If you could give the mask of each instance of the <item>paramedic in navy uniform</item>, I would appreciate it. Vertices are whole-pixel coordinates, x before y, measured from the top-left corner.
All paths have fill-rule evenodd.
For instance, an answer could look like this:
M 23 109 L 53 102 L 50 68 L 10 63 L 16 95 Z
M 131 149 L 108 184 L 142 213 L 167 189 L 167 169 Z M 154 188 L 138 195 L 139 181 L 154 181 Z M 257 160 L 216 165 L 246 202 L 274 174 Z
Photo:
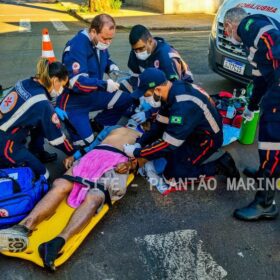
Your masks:
M 80 31 L 66 44 L 62 59 L 68 71 L 70 80 L 69 83 L 69 90 L 63 94 L 57 104 L 66 112 L 65 116 L 67 116 L 74 127 L 78 135 L 73 134 L 73 144 L 80 146 L 91 143 L 94 139 L 94 137 L 89 118 L 89 112 L 104 110 L 98 114 L 95 118 L 96 122 L 101 125 L 112 125 L 116 124 L 125 111 L 133 103 L 129 93 L 119 90 L 119 84 L 111 79 L 103 80 L 104 73 L 110 74 L 111 72 L 119 69 L 110 58 L 108 49 L 115 34 L 116 28 L 115 22 L 113 18 L 106 14 L 100 14 L 93 19 L 89 28 Z
M 259 152 L 260 164 L 258 171 L 255 172 L 249 169 L 245 169 L 244 174 L 248 176 L 263 179 L 258 186 L 263 189 L 256 192 L 255 199 L 246 207 L 235 210 L 234 216 L 239 219 L 249 221 L 263 218 L 272 219 L 278 215 L 278 210 L 274 200 L 276 184 L 272 188 L 270 184 L 273 179 L 279 178 L 280 174 L 280 69 L 280 23 L 269 17 L 261 14 L 249 15 L 241 8 L 232 8 L 226 12 L 224 20 L 225 33 L 230 39 L 233 44 L 242 44 L 249 52 L 248 60 L 253 67 L 254 85 L 254 89 L 247 108 L 244 113 L 244 117 L 248 120 L 252 120 L 254 115 L 254 111 L 261 109 L 261 114 L 259 126 L 258 148 Z
M 60 126 L 60 121 L 50 101 L 54 97 L 60 94 L 68 80 L 67 69 L 59 62 L 49 63 L 47 59 L 41 58 L 37 65 L 37 75 L 26 80 L 18 81 L 8 95 L 4 98 L 0 104 L 0 163 L 1 167 L 27 165 L 38 175 L 43 175 L 48 179 L 49 173 L 45 167 L 25 146 L 25 141 L 31 129 L 38 128 L 43 132 L 43 136 L 48 139 L 49 143 L 53 146 L 57 147 L 68 155 L 72 155 L 74 151 L 73 148 L 61 131 Z
M 121 82 L 121 89 L 131 92 L 137 89 L 138 77 L 145 69 L 152 67 L 162 70 L 165 74 L 168 80 L 173 81 L 178 80 L 182 80 L 190 82 L 193 82 L 193 76 L 187 63 L 183 60 L 178 51 L 162 38 L 158 37 L 153 37 L 148 29 L 142 25 L 136 25 L 132 27 L 129 36 L 129 42 L 132 49 L 129 56 L 128 65 L 131 75 L 130 79 L 126 79 Z M 132 118 L 139 123 L 142 123 L 157 113 L 157 109 L 152 109 L 150 110 L 140 111 L 133 115 Z
M 163 157 L 167 159 L 167 164 L 164 170 L 163 175 L 166 181 L 184 181 L 189 178 L 198 178 L 201 176 L 209 177 L 218 174 L 239 178 L 239 173 L 232 158 L 227 152 L 215 161 L 204 163 L 207 159 L 221 147 L 223 141 L 222 122 L 220 117 L 211 99 L 207 93 L 193 84 L 183 81 L 178 81 L 170 82 L 161 70 L 154 68 L 147 68 L 139 77 L 139 87 L 133 94 L 140 98 L 142 95 L 152 107 L 160 109 L 150 131 L 144 133 L 135 145 L 124 145 L 124 151 L 130 157 L 143 158 L 149 160 Z

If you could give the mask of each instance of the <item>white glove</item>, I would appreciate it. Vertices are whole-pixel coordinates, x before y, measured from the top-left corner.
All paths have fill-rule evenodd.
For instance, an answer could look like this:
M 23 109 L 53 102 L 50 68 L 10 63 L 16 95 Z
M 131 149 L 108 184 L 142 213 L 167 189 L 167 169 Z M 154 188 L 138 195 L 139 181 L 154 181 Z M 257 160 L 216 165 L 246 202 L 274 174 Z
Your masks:
M 244 111 L 242 117 L 243 115 L 243 118 L 247 121 L 251 121 L 254 117 L 254 112 L 249 110 L 247 107 L 246 107 Z
M 138 143 L 137 143 L 133 145 L 128 144 L 124 144 L 123 146 L 124 152 L 127 156 L 133 158 L 134 156 L 134 154 L 133 154 L 135 150 L 135 149 L 140 148 L 141 148 L 141 145 Z
M 120 71 L 119 67 L 115 64 L 111 64 L 109 70 L 110 73 L 114 71 Z M 115 74 L 117 74 L 116 72 Z
M 119 89 L 120 85 L 119 83 L 115 82 L 111 79 L 108 79 L 107 82 L 107 91 L 111 93 L 117 91 Z
M 142 123 L 146 121 L 146 117 L 145 112 L 141 111 L 143 112 L 139 112 L 131 116 L 132 119 L 136 121 L 136 122 L 141 124 Z

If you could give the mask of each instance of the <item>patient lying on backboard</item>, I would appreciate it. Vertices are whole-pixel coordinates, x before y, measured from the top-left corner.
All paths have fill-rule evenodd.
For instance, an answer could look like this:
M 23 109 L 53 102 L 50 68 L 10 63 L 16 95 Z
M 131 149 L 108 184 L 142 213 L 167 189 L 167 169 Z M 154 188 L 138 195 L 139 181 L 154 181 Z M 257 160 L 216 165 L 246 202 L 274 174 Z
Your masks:
M 118 200 L 123 197 L 126 191 L 126 187 L 129 171 L 136 168 L 137 162 L 129 160 L 123 152 L 123 145 L 128 143 L 131 144 L 135 143 L 136 139 L 141 136 L 141 132 L 127 127 L 116 127 L 110 127 L 101 132 L 93 144 L 85 150 L 91 150 L 83 156 L 78 152 L 75 157 L 80 159 L 75 161 L 74 157 L 69 157 L 65 159 L 64 164 L 68 170 L 63 177 L 55 180 L 51 189 L 35 207 L 32 211 L 20 224 L 4 230 L 0 230 L 0 250 L 6 250 L 13 251 L 12 243 L 17 241 L 17 252 L 26 250 L 28 243 L 28 237 L 39 223 L 53 215 L 59 204 L 68 196 L 67 203 L 72 207 L 77 208 L 70 219 L 67 225 L 59 235 L 53 239 L 39 246 L 39 252 L 46 268 L 54 270 L 54 262 L 65 243 L 71 237 L 79 232 L 88 224 L 91 219 L 102 207 L 104 202 L 108 203 Z

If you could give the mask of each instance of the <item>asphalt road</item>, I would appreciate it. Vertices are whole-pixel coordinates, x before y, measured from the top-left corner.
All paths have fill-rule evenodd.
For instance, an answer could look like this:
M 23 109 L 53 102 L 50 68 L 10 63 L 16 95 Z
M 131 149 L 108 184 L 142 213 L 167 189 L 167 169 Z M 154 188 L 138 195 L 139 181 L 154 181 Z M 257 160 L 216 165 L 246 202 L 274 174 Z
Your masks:
M 60 267 L 53 276 L 42 269 L 24 260 L 10 258 L 0 255 L 0 279 L 69 279 L 212 279 L 228 279 L 237 280 L 250 279 L 259 280 L 280 278 L 279 221 L 247 223 L 234 220 L 231 216 L 233 210 L 248 203 L 253 198 L 253 192 L 240 191 L 236 192 L 227 191 L 225 181 L 220 177 L 216 191 L 197 190 L 173 193 L 164 198 L 155 190 L 150 190 L 144 179 L 137 177 L 135 182 L 139 187 L 129 188 L 126 196 L 118 202 L 97 226 L 67 263 Z M 34 6 L 33 1 L 16 5 L 4 5 L 0 3 L 0 52 L 1 56 L 0 83 L 5 87 L 14 84 L 16 80 L 34 75 L 36 62 L 41 52 L 41 29 L 48 27 L 56 56 L 60 58 L 65 43 L 80 29 L 86 26 L 62 11 L 57 11 L 57 6 L 44 5 Z M 232 90 L 236 85 L 211 72 L 207 64 L 207 56 L 208 32 L 161 32 L 154 35 L 163 37 L 176 47 L 190 66 L 195 76 L 196 83 L 205 88 L 211 95 L 223 89 Z M 235 143 L 225 149 L 231 152 L 241 170 L 248 165 L 257 166 L 258 162 L 256 145 L 245 146 Z M 127 32 L 118 32 L 110 50 L 112 59 L 125 71 L 129 49 Z M 58 176 L 63 170 L 60 162 L 48 166 L 54 177 Z M 52 23 L 50 19 L 61 20 L 69 30 L 59 32 Z M 26 24 L 19 30 L 20 19 L 30 19 L 30 24 Z

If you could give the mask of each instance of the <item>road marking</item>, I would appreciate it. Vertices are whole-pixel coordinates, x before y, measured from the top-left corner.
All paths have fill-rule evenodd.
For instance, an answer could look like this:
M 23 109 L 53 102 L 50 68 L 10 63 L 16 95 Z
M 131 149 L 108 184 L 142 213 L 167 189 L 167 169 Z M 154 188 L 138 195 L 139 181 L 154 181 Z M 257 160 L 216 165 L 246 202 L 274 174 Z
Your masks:
M 57 31 L 67 31 L 69 30 L 63 22 L 62 22 L 58 19 L 51 19 L 51 21 L 54 27 Z
M 198 239 L 196 230 L 181 230 L 163 234 L 147 235 L 142 238 L 136 238 L 135 241 L 139 246 L 141 250 L 140 255 L 141 259 L 145 265 L 149 274 L 149 279 L 155 280 L 159 280 L 163 279 L 170 280 L 176 279 L 177 280 L 193 279 L 200 280 L 218 280 L 225 279 L 227 272 L 213 260 L 212 256 L 203 250 L 202 241 Z
M 31 28 L 30 19 L 20 19 L 19 33 L 20 32 L 31 32 Z

